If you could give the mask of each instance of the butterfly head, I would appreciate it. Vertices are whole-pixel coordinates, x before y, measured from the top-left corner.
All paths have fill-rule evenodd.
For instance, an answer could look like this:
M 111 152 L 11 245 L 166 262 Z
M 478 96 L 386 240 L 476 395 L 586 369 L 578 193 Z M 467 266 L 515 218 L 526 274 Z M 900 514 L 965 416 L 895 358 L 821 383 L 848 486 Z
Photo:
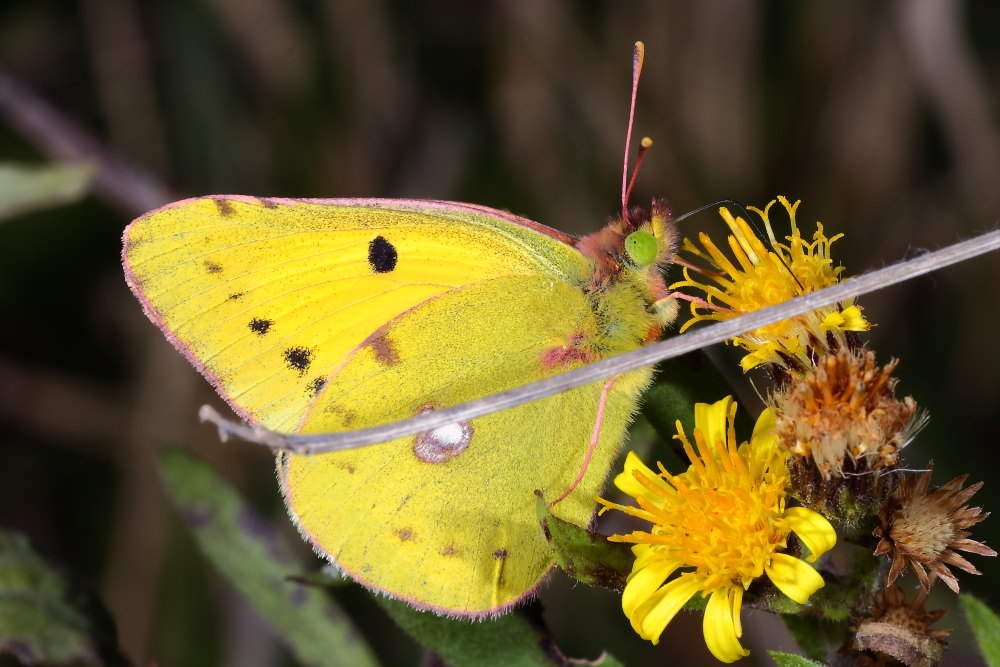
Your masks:
M 577 244 L 578 249 L 594 263 L 595 269 L 594 276 L 595 288 L 610 281 L 626 279 L 630 273 L 650 274 L 658 272 L 672 261 L 675 253 L 676 235 L 668 210 L 663 202 L 655 200 L 649 209 L 636 207 L 629 210 L 626 216 L 612 220 L 604 229 L 580 239 Z
M 622 233 L 625 234 L 620 253 L 623 261 L 636 270 L 642 270 L 652 266 L 663 268 L 673 260 L 675 252 L 676 236 L 669 212 L 662 201 L 654 200 L 650 209 L 632 209 L 627 218 L 621 221 Z
M 631 208 L 624 217 L 613 220 L 603 229 L 579 240 L 576 247 L 592 261 L 593 270 L 588 291 L 595 296 L 623 290 L 640 293 L 661 326 L 669 323 L 676 313 L 676 303 L 670 298 L 661 271 L 674 260 L 677 236 L 666 205 L 662 201 L 654 200 L 649 208 Z

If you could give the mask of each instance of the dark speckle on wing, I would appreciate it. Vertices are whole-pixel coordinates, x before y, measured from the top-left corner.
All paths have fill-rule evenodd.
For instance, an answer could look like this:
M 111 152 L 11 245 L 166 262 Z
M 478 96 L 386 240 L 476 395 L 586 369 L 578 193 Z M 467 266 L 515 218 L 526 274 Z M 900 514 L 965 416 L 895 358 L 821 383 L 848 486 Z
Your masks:
M 287 365 L 293 370 L 297 371 L 299 375 L 303 375 L 312 363 L 313 355 L 312 351 L 303 347 L 294 347 L 284 350 L 283 355 Z
M 248 324 L 249 328 L 257 335 L 262 336 L 268 332 L 274 323 L 274 321 L 260 318 L 253 318 Z
M 307 386 L 307 389 L 311 395 L 317 395 L 323 388 L 327 382 L 326 378 L 322 376 L 318 376 L 310 381 Z
M 214 199 L 215 204 L 221 217 L 230 217 L 235 214 L 235 210 L 230 200 L 224 199 Z

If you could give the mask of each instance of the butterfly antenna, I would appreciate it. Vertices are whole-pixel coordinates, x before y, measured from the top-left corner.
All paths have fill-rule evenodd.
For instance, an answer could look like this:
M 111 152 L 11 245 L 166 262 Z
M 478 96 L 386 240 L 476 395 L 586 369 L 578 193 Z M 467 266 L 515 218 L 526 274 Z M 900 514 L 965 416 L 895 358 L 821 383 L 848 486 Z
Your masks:
M 774 245 L 769 236 L 765 234 L 756 221 L 742 204 L 732 199 L 723 199 L 702 206 L 674 218 L 674 222 L 678 223 L 683 220 L 709 209 L 722 205 L 732 206 L 738 210 L 751 227 L 758 237 L 774 254 L 785 267 L 789 274 L 799 287 L 802 293 L 805 293 L 805 288 L 795 275 L 791 268 L 777 250 Z
M 638 84 L 644 58 L 644 44 L 640 40 L 634 44 L 632 70 L 632 84 L 630 106 L 623 163 L 622 180 L 622 214 L 623 220 L 627 220 L 628 197 L 635 179 L 635 171 L 630 180 L 628 165 L 630 152 Z M 649 149 L 646 145 L 647 137 L 641 142 L 645 148 L 641 150 L 636 166 L 636 173 L 644 152 Z M 653 144 L 650 139 L 649 145 Z
M 644 136 L 640 143 L 640 149 L 630 178 L 627 187 L 624 192 L 623 197 L 623 218 L 625 218 L 627 209 L 627 204 L 629 199 L 638 174 L 640 166 L 646 154 L 653 144 L 652 139 Z

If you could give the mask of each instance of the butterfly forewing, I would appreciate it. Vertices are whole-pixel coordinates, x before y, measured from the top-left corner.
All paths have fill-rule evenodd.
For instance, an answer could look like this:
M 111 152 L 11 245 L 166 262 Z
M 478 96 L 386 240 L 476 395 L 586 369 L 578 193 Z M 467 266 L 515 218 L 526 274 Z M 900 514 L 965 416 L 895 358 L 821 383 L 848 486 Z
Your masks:
M 129 282 L 150 317 L 242 416 L 277 431 L 293 432 L 323 383 L 361 343 L 385 323 L 423 301 L 468 283 L 499 276 L 544 273 L 566 279 L 565 271 L 580 271 L 572 262 L 580 256 L 561 240 L 537 233 L 512 221 L 485 218 L 475 209 L 425 203 L 423 208 L 388 208 L 378 205 L 332 205 L 322 200 L 310 201 L 220 197 L 185 200 L 143 216 L 126 229 L 124 259 Z

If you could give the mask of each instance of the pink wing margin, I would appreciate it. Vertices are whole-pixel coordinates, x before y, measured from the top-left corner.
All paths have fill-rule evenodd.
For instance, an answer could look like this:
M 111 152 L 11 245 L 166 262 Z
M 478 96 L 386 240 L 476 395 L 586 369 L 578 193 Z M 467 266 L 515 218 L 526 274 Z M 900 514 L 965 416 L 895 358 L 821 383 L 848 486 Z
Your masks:
M 343 207 L 358 207 L 438 213 L 447 216 L 457 214 L 482 215 L 527 228 L 575 248 L 577 244 L 576 238 L 553 228 L 505 211 L 475 204 L 438 200 L 375 198 L 296 198 L 260 197 L 245 195 L 209 195 L 179 200 L 148 212 L 137 218 L 125 228 L 123 233 L 121 259 L 126 282 L 139 302 L 147 318 L 160 329 L 164 336 L 183 357 L 207 380 L 225 402 L 244 420 L 252 424 L 257 423 L 253 416 L 231 399 L 224 387 L 222 380 L 201 362 L 187 343 L 178 338 L 166 323 L 165 318 L 147 296 L 141 282 L 133 271 L 129 259 L 129 237 L 132 227 L 147 217 L 196 201 L 207 199 L 236 201 L 271 208 L 280 205 L 308 204 Z

